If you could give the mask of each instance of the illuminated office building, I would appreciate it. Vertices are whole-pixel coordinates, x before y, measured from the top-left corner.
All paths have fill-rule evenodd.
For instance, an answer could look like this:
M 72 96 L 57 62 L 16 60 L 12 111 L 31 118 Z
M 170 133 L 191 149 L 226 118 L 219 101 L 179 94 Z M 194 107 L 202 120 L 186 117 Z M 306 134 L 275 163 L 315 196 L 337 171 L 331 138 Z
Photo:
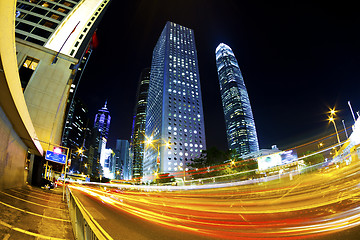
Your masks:
M 150 75 L 150 68 L 145 68 L 141 73 L 138 86 L 134 115 L 132 131 L 131 139 L 130 144 L 130 157 L 132 161 L 132 178 L 138 182 L 142 176 L 142 168 L 144 153 L 145 130 L 146 114 L 147 101 L 149 85 Z
M 257 151 L 259 150 L 259 146 L 256 131 L 255 124 L 248 94 L 238 63 L 233 52 L 230 47 L 222 43 L 216 48 L 216 62 L 221 94 L 223 108 L 225 119 L 228 144 L 229 149 L 235 149 L 236 153 L 242 155 Z
M 108 139 L 109 130 L 110 126 L 111 118 L 109 110 L 107 108 L 107 101 L 106 101 L 104 106 L 100 109 L 99 108 L 98 112 L 95 117 L 94 125 L 94 129 L 99 132 L 99 137 L 102 138 Z
M 99 110 L 95 117 L 94 124 L 92 130 L 90 142 L 88 160 L 89 158 L 88 174 L 91 174 L 96 177 L 99 177 L 102 173 L 100 161 L 102 160 L 104 163 L 104 157 L 100 157 L 105 155 L 101 152 L 106 149 L 106 145 L 107 143 L 110 125 L 111 118 L 110 113 L 107 107 L 107 100 L 104 106 Z
M 16 6 L 15 30 L 17 58 L 21 85 L 32 122 L 44 150 L 52 149 L 53 144 L 60 146 L 66 113 L 71 103 L 82 73 L 90 56 L 92 47 L 96 42 L 94 33 L 101 18 L 109 4 L 111 0 L 18 0 Z
M 74 150 L 70 153 L 71 160 L 71 165 L 70 170 L 75 173 L 80 172 L 78 173 L 84 172 L 84 166 L 87 161 L 87 153 L 85 145 L 85 139 L 89 133 L 88 128 L 89 117 L 88 119 L 88 110 L 87 106 L 83 103 L 81 99 L 75 97 L 73 102 L 70 107 L 69 112 L 65 124 L 62 140 L 62 146 L 67 147 Z M 78 149 L 82 149 L 83 153 L 79 154 Z
M 200 156 L 202 150 L 206 149 L 202 101 L 201 94 L 200 81 L 194 35 L 193 30 L 175 23 L 167 22 L 153 51 L 146 117 L 146 121 L 145 134 L 149 144 L 145 144 L 145 151 L 143 167 L 144 180 L 153 178 L 155 173 L 171 173 L 184 171 L 191 160 Z
M 129 160 L 129 144 L 128 140 L 124 140 L 118 139 L 116 140 L 115 157 L 116 155 L 115 167 L 115 179 L 131 180 L 132 172 L 132 165 L 130 161 Z

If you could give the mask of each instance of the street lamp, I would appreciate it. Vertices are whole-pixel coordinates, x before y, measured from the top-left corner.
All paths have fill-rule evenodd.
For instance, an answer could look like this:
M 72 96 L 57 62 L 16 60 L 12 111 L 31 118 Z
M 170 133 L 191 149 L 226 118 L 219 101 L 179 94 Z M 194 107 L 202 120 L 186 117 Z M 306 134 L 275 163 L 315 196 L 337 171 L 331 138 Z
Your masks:
M 348 139 L 348 135 L 347 131 L 344 120 L 342 120 L 342 122 L 344 129 L 346 137 L 346 139 Z
M 171 142 L 164 139 L 153 139 L 153 138 L 152 134 L 150 137 L 146 136 L 145 137 L 145 142 L 144 140 L 145 146 L 146 150 L 147 149 L 151 147 L 153 150 L 150 151 L 156 151 L 156 164 L 153 168 L 157 170 L 154 170 L 154 178 L 155 180 L 159 178 L 160 170 L 160 147 L 164 146 L 168 149 L 171 149 Z M 149 169 L 147 170 L 150 170 L 150 166 Z
M 334 107 L 334 109 L 330 109 L 330 116 L 336 115 L 336 111 L 337 112 L 335 109 Z
M 329 116 L 328 120 L 333 123 L 337 137 L 338 143 L 340 143 L 340 140 L 337 129 L 334 119 L 335 118 L 331 115 L 332 116 Z

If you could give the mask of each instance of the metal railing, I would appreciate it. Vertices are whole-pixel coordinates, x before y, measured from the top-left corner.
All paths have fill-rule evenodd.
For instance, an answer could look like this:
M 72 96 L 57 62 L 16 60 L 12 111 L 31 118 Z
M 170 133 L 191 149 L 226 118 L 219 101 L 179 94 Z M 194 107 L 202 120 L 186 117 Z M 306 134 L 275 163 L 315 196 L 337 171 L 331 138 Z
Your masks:
M 70 218 L 72 225 L 75 239 L 80 240 L 113 240 L 106 232 L 95 220 L 84 207 L 75 195 L 74 195 L 69 187 L 66 187 L 66 193 L 68 206 L 69 210 Z

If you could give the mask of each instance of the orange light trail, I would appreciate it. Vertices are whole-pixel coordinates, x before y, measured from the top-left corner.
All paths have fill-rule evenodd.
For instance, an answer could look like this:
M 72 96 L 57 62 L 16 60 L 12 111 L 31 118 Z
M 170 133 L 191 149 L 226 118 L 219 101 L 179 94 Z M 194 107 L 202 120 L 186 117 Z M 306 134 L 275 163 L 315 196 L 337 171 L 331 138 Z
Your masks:
M 181 231 L 186 231 L 216 239 L 264 239 L 302 239 L 336 232 L 360 225 L 360 162 L 356 162 L 333 169 L 325 173 L 316 172 L 295 176 L 291 182 L 289 178 L 274 181 L 235 186 L 230 184 L 199 186 L 150 186 L 113 184 L 91 185 L 71 185 L 72 189 L 81 191 L 119 210 L 148 221 Z

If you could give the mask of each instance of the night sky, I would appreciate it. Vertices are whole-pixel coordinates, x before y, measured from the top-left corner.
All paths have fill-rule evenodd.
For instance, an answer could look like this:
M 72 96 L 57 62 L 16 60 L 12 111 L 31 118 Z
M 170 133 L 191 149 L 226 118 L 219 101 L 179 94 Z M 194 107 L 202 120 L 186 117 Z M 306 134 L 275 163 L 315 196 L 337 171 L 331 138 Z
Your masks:
M 356 6 L 329 2 L 325 5 L 310 3 L 306 4 L 301 1 L 275 4 L 270 1 L 207 1 L 203 0 L 125 1 L 113 0 L 99 25 L 97 33 L 99 44 L 91 57 L 78 89 L 78 94 L 88 106 L 91 122 L 107 98 L 109 111 L 112 117 L 108 147 L 113 147 L 116 139 L 130 139 L 137 86 L 141 70 L 151 66 L 152 51 L 166 22 L 171 21 L 194 30 L 198 57 L 205 120 L 207 147 L 215 146 L 224 151 L 227 147 L 224 116 L 222 109 L 215 59 L 215 49 L 221 41 L 231 47 L 238 61 L 248 91 L 256 125 L 260 148 L 269 148 L 276 143 L 281 150 L 302 143 L 312 138 L 323 136 L 334 131 L 333 125 L 328 125 L 326 111 L 335 105 L 338 110 L 338 128 L 342 130 L 341 119 L 348 125 L 353 123 L 347 100 L 351 101 L 354 111 L 360 111 L 360 15 Z

